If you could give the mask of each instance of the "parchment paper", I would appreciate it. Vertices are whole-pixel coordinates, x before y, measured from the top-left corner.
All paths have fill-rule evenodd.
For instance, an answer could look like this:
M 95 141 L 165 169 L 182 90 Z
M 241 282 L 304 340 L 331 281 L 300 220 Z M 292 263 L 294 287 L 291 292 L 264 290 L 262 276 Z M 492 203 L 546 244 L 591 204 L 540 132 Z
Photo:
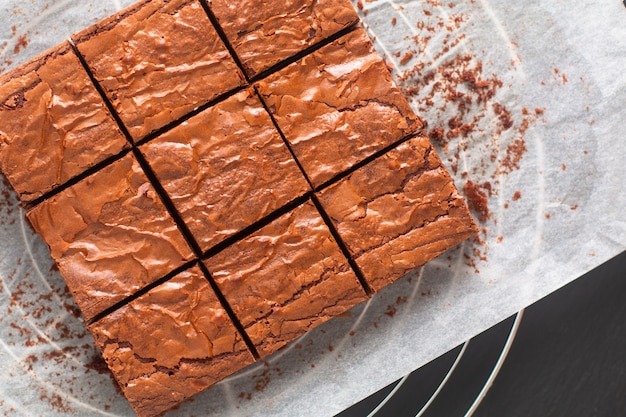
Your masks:
M 192 416 L 331 416 L 555 290 L 626 249 L 626 147 L 623 123 L 626 119 L 626 10 L 621 1 L 473 0 L 439 3 L 434 0 L 410 1 L 376 1 L 361 3 L 363 20 L 418 112 L 428 120 L 430 128 L 442 127 L 446 134 L 459 127 L 452 119 L 462 113 L 465 121 L 476 119 L 476 125 L 435 142 L 461 189 L 471 180 L 488 198 L 488 209 L 475 212 L 484 230 L 478 242 L 467 242 L 381 292 L 369 302 L 311 332 L 289 348 L 212 388 L 169 415 Z M 0 213 L 0 412 L 8 416 L 131 416 L 132 411 L 107 374 L 58 272 L 53 267 L 46 246 L 27 226 L 13 196 L 2 186 Z M 132 1 L 4 0 L 0 2 L 0 64 L 5 71 L 52 47 L 75 32 L 125 6 Z M 458 106 L 459 100 L 439 88 L 447 82 L 471 99 L 464 113 Z M 407 72 L 418 69 L 422 76 L 436 74 L 425 84 L 409 77 Z M 494 95 L 480 100 L 479 88 L 493 89 Z M 459 68 L 476 70 L 465 77 Z

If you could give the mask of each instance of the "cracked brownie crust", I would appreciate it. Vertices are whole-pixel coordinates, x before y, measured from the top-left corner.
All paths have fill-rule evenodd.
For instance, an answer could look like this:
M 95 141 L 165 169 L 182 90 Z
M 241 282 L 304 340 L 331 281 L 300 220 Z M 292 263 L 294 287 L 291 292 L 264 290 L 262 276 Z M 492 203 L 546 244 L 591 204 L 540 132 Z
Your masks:
M 360 21 L 354 8 L 348 0 L 286 0 L 282 1 L 268 0 L 242 0 L 238 1 L 222 0 L 208 0 L 210 7 L 243 65 L 248 76 L 252 77 L 289 58 L 317 43 Z
M 136 141 L 178 119 L 197 107 L 242 85 L 244 78 L 210 21 L 198 0 L 146 0 L 73 37 L 75 43 L 131 135 Z
M 397 141 L 422 128 L 423 124 L 413 112 L 401 92 L 395 85 L 384 62 L 374 50 L 371 42 L 364 30 L 358 29 L 259 82 L 258 89 L 314 186 L 319 186 L 361 161 Z
M 120 160 L 28 211 L 27 216 L 34 228 L 44 239 L 50 247 L 51 253 L 86 320 L 90 319 L 151 283 L 169 274 L 192 258 L 192 252 L 138 164 L 130 154 Z
M 74 46 L 69 41 L 0 78 L 0 167 L 27 206 L 27 217 L 46 243 L 121 388 L 140 417 L 154 417 L 255 361 L 264 359 L 306 332 L 364 300 L 376 291 L 475 233 L 476 227 L 444 166 L 426 138 L 419 136 L 423 125 L 392 80 L 389 69 L 375 51 L 349 0 L 224 1 L 220 0 L 143 0 L 73 37 Z
M 318 194 L 319 199 L 372 289 L 377 291 L 438 255 L 476 233 L 477 229 L 463 199 L 427 138 L 421 136 L 409 140 Z
M 358 303 L 367 299 L 365 292 L 327 227 L 314 206 L 309 202 L 284 215 L 252 235 L 204 262 L 261 356 L 265 357 L 299 336 L 331 318 L 340 314 Z
M 128 144 L 68 43 L 64 43 L 27 64 L 0 77 L 0 167 L 23 203 L 30 203 L 60 185 L 98 163 L 122 151 Z
M 140 148 L 173 202 L 181 216 L 204 251 L 261 219 L 307 192 L 310 188 L 254 91 L 247 89 L 210 108 L 174 129 Z
M 158 415 L 251 363 L 253 359 L 198 266 L 180 274 L 89 327 L 108 365 L 126 396 L 139 416 Z

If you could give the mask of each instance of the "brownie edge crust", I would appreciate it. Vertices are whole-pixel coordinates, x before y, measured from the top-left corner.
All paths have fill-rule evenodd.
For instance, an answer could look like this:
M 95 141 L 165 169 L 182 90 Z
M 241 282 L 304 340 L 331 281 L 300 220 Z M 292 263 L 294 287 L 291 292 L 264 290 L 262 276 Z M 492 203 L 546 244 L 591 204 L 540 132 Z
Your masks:
M 180 274 L 89 327 L 104 358 L 134 410 L 141 417 L 153 417 L 164 412 L 253 362 L 253 358 L 213 292 L 206 278 L 197 266 Z
M 412 109 L 370 40 L 349 0 L 289 0 L 282 2 L 239 0 L 143 0 L 73 36 L 69 41 L 0 78 L 0 168 L 20 197 L 35 230 L 41 235 L 75 299 L 106 362 L 139 417 L 158 416 L 250 364 L 259 363 L 316 326 L 342 314 L 392 282 L 476 233 L 476 225 L 444 165 L 421 130 L 425 125 Z

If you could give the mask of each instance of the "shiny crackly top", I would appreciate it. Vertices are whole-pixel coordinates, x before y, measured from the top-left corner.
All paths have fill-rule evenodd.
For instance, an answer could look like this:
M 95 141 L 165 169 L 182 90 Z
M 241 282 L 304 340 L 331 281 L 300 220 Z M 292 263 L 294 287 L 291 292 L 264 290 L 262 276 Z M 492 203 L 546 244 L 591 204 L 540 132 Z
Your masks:
M 411 109 L 400 91 L 395 85 L 384 62 L 374 50 L 368 35 L 361 28 L 354 31 L 258 83 L 259 92 L 266 101 L 278 124 L 314 186 L 320 185 L 378 151 L 420 129 L 423 125 Z
M 147 417 L 157 415 L 251 363 L 253 359 L 201 271 L 197 266 L 176 276 L 166 283 L 152 290 L 89 327 L 109 367 L 138 415 Z
M 89 160 L 94 150 L 107 157 L 105 162 L 85 172 L 55 189 L 27 213 L 29 220 L 46 241 L 108 364 L 139 416 L 153 417 L 256 360 L 267 356 L 298 336 L 365 299 L 375 291 L 474 233 L 475 225 L 438 157 L 424 138 L 408 139 L 422 128 L 363 29 L 352 26 L 357 17 L 348 0 L 257 2 L 241 0 L 234 6 L 212 0 L 208 14 L 199 0 L 144 0 L 73 37 L 77 53 L 92 73 L 60 58 L 74 54 L 54 53 L 13 72 L 9 80 L 24 91 L 4 99 L 0 111 L 32 108 L 33 115 L 19 116 L 33 124 L 48 119 L 77 135 L 75 161 Z M 279 71 L 246 81 L 236 58 L 241 58 L 249 76 L 304 50 Z M 216 15 L 239 57 L 232 57 L 211 22 Z M 109 117 L 93 122 L 104 99 L 115 114 L 119 130 Z M 81 81 L 86 103 L 65 98 Z M 48 186 L 57 187 L 70 166 L 52 165 L 58 171 Z M 121 132 L 129 134 L 130 151 L 122 144 L 116 154 L 114 139 Z M 56 105 L 66 106 L 75 126 L 56 113 Z M 0 165 L 3 171 L 21 161 L 17 153 Z M 2 158 L 16 133 L 3 134 Z M 72 82 L 55 84 L 53 73 L 61 74 Z M 93 136 L 81 137 L 76 133 L 88 128 Z M 30 159 L 35 145 L 24 141 Z M 259 48 L 248 55 L 242 52 L 251 47 Z M 304 49 L 320 41 L 315 51 Z M 101 85 L 102 98 L 93 88 Z
M 198 0 L 146 0 L 76 35 L 72 38 L 135 141 L 179 118 L 195 108 L 243 84 L 243 75 L 233 60 Z
M 262 357 L 266 356 L 314 327 L 339 314 L 367 298 L 362 286 L 337 245 L 325 223 L 314 206 L 309 202 L 284 215 L 252 235 L 233 245 L 205 262 L 213 277 Z
M 129 145 L 126 141 L 69 45 L 65 43 L 35 59 L 27 65 L 6 74 L 0 78 L 0 167 L 23 203 L 29 203 L 110 156 L 116 154 Z
M 181 125 L 140 148 L 183 219 L 204 251 L 244 228 L 260 220 L 308 191 L 309 186 L 253 89 L 246 89 L 190 119 Z
M 235 1 L 227 0 L 209 0 L 209 5 L 242 63 L 248 76 L 252 77 L 289 58 L 320 41 L 358 22 L 359 18 L 349 0 L 292 0 L 272 1 L 246 0 Z
M 417 137 L 402 144 L 319 194 L 320 201 L 332 220 L 350 252 L 372 288 L 378 290 L 446 250 L 476 233 L 476 228 L 460 193 L 426 137 Z
M 87 320 L 154 281 L 165 276 L 192 258 L 192 252 L 138 164 L 130 154 L 120 160 L 49 199 L 27 212 L 27 216 L 34 228 L 46 241 L 63 277 Z

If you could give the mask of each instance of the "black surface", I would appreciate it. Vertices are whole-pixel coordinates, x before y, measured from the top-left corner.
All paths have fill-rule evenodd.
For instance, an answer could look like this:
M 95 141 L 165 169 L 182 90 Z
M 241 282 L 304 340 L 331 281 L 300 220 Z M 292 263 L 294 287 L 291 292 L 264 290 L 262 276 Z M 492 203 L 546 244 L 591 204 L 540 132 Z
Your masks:
M 473 417 L 508 416 L 592 416 L 603 417 L 626 416 L 626 252 L 524 310 L 518 331 L 507 356 L 491 387 L 475 412 Z M 512 327 L 514 317 L 509 319 L 469 341 L 463 354 L 444 386 L 423 412 L 422 417 L 444 416 L 449 417 L 464 416 L 484 386 L 505 344 Z M 380 417 L 414 417 L 426 404 L 450 369 L 460 351 L 459 347 L 412 373 L 375 416 Z M 337 417 L 365 417 L 380 404 L 395 387 L 396 383 L 342 413 Z

